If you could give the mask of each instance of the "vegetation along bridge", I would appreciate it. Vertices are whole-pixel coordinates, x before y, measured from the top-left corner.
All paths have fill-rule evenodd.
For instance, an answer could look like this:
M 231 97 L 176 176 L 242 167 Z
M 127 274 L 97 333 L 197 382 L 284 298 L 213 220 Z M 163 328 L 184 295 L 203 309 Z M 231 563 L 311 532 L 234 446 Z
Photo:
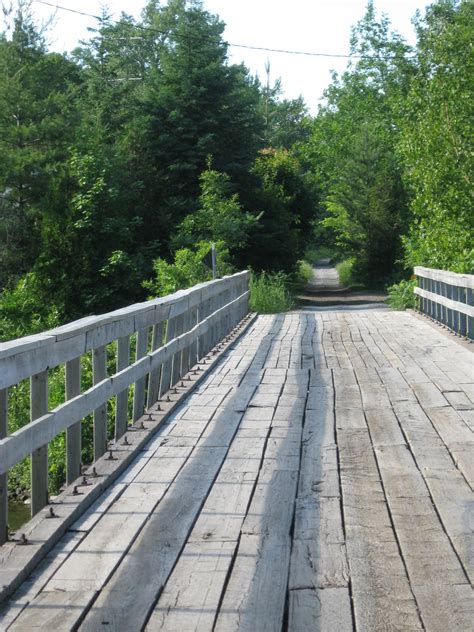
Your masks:
M 470 347 L 416 314 L 373 309 L 303 311 L 256 317 L 248 314 L 248 273 L 242 273 L 168 296 L 0 346 L 0 461 L 2 545 L 0 549 L 1 630 L 141 630 L 350 631 L 421 630 L 446 632 L 472 630 L 474 615 L 473 483 L 474 375 Z M 466 338 L 473 335 L 473 278 L 418 268 L 420 309 Z M 31 454 L 33 519 L 6 540 L 7 506 L 6 480 L 11 467 Z M 57 497 L 48 498 L 48 443 L 65 430 L 67 437 L 67 486 Z M 7 419 L 16 387 L 29 379 L 31 421 L 7 437 Z M 93 427 L 94 463 L 81 466 L 81 427 Z M 48 386 L 65 376 L 64 401 L 51 410 Z M 94 366 L 90 384 L 83 381 L 89 361 Z

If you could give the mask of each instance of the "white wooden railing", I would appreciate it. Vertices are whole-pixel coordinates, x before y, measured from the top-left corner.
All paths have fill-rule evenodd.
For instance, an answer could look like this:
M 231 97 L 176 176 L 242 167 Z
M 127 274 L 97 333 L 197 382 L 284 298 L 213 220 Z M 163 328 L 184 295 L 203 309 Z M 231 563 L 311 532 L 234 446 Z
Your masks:
M 418 287 L 415 287 L 415 293 L 419 298 L 419 310 L 424 314 L 445 326 L 455 333 L 471 340 L 474 340 L 474 275 L 463 274 L 421 267 L 415 267 L 414 272 L 418 279 Z
M 95 461 L 105 454 L 108 446 L 107 402 L 115 397 L 114 441 L 118 440 L 127 430 L 129 422 L 129 389 L 133 386 L 133 405 L 132 422 L 136 421 L 200 359 L 204 356 L 236 326 L 248 312 L 249 272 L 243 272 L 203 284 L 165 297 L 134 305 L 99 316 L 91 316 L 43 333 L 0 344 L 0 545 L 8 538 L 8 506 L 7 479 L 10 468 L 31 454 L 31 506 L 33 516 L 48 504 L 48 443 L 62 431 L 66 431 L 66 478 L 69 485 L 81 475 L 81 423 L 87 415 L 93 414 L 93 448 Z M 30 380 L 30 417 L 20 429 L 8 436 L 8 390 L 26 379 Z M 53 410 L 48 410 L 48 378 L 52 369 L 65 364 L 65 401 Z M 81 358 L 88 353 L 92 354 L 93 382 L 91 387 L 81 393 Z M 115 358 L 115 372 L 111 376 L 109 371 L 111 357 Z M 131 339 L 135 357 L 130 361 Z

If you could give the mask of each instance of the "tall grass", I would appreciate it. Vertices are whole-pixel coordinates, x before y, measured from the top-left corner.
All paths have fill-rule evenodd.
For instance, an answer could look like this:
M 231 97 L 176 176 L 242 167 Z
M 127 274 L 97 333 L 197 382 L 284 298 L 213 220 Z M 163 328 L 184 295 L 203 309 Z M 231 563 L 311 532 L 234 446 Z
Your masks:
M 350 258 L 342 261 L 337 264 L 336 267 L 339 277 L 340 284 L 344 286 L 350 286 L 354 284 L 353 271 L 354 259 Z
M 299 260 L 298 263 L 297 273 L 298 281 L 299 282 L 304 285 L 313 279 L 313 269 L 312 265 L 305 260 Z
M 387 302 L 393 310 L 397 310 L 414 309 L 416 306 L 417 297 L 414 292 L 414 289 L 417 285 L 417 281 L 413 279 L 411 280 L 404 280 L 387 288 L 388 296 Z
M 260 313 L 276 313 L 288 311 L 293 307 L 293 299 L 286 286 L 287 278 L 285 274 L 281 273 L 267 273 L 263 272 L 259 274 L 252 274 L 250 285 L 250 309 L 255 312 Z

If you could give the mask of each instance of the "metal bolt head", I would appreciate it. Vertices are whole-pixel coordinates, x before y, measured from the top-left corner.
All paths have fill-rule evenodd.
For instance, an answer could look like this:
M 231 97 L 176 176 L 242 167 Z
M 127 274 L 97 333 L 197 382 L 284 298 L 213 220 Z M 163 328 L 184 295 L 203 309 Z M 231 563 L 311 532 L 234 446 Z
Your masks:
M 48 519 L 56 518 L 57 516 L 54 511 L 53 507 L 49 507 L 49 511 L 47 516 L 45 517 Z

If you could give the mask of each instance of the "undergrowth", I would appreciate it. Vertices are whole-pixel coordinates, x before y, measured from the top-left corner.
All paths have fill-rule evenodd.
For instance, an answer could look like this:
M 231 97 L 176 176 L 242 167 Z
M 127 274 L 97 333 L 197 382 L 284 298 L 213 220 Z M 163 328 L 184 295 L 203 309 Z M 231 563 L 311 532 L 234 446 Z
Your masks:
M 267 273 L 263 272 L 259 274 L 252 273 L 250 284 L 250 310 L 259 313 L 276 313 L 288 311 L 293 307 L 293 299 L 287 288 L 287 276 L 283 273 Z
M 417 286 L 417 281 L 413 279 L 411 280 L 404 280 L 387 288 L 388 296 L 387 302 L 392 309 L 397 310 L 403 310 L 416 307 L 416 296 L 413 289 Z

